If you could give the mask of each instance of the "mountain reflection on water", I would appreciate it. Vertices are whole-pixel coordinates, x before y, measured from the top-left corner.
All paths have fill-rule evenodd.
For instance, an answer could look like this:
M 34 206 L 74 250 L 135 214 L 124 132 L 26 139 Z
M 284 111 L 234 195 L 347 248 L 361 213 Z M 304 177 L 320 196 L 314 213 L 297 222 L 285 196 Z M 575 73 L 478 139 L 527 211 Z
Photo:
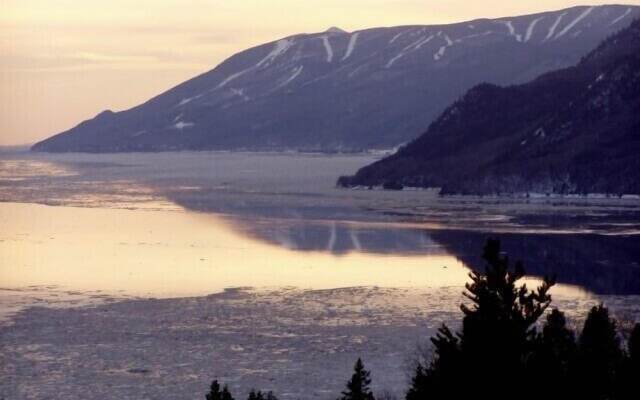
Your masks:
M 338 255 L 353 252 L 362 252 L 378 254 L 434 255 L 451 254 L 471 268 L 485 268 L 480 254 L 487 237 L 500 238 L 504 250 L 512 260 L 522 260 L 528 274 L 536 277 L 555 276 L 559 283 L 580 286 L 596 294 L 619 295 L 640 295 L 640 250 L 638 235 L 613 235 L 558 233 L 509 233 L 443 229 L 426 229 L 398 224 L 356 223 L 341 223 L 337 222 L 239 218 L 227 217 L 236 230 L 253 238 L 300 251 L 328 252 Z
M 160 207 L 212 213 L 222 217 L 234 231 L 254 240 L 301 252 L 320 252 L 340 257 L 352 253 L 379 255 L 381 266 L 386 255 L 452 255 L 471 268 L 483 268 L 479 256 L 487 237 L 498 237 L 512 260 L 523 260 L 528 273 L 534 276 L 555 275 L 559 283 L 576 285 L 597 294 L 640 295 L 640 201 L 561 199 L 526 200 L 436 196 L 434 192 L 394 192 L 341 190 L 334 187 L 335 177 L 351 172 L 373 160 L 371 156 L 333 156 L 288 154 L 191 153 L 68 155 L 24 154 L 2 155 L 0 162 L 0 200 L 90 207 L 142 209 Z

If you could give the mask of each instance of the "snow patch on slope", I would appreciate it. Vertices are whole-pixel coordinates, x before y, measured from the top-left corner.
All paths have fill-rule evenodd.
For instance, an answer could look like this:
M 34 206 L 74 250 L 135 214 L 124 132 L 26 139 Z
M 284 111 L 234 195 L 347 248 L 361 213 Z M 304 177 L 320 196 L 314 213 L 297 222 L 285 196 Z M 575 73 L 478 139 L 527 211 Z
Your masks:
M 540 20 L 544 19 L 544 17 L 540 17 L 535 19 L 530 23 L 530 24 L 527 29 L 524 40 L 525 43 L 529 41 L 531 38 L 533 34 L 535 27 Z
M 360 33 L 361 32 L 357 32 L 357 33 L 352 34 L 349 41 L 346 53 L 342 59 L 343 61 L 349 58 L 353 52 L 357 43 L 358 37 Z
M 257 67 L 267 66 L 277 58 L 281 55 L 285 54 L 288 49 L 294 44 L 294 41 L 290 39 L 282 39 L 277 42 L 274 48 L 266 57 L 256 64 Z
M 294 41 L 290 39 L 284 39 L 277 41 L 272 51 L 265 57 L 255 65 L 246 69 L 240 71 L 229 76 L 222 81 L 215 89 L 220 89 L 224 87 L 231 82 L 249 72 L 261 67 L 265 67 L 269 65 L 278 57 L 284 54 L 294 43 Z
M 302 72 L 304 68 L 305 67 L 301 65 L 293 69 L 293 71 L 291 75 L 276 87 L 276 89 L 279 89 L 286 86 L 298 77 Z
M 490 30 L 488 31 L 487 31 L 480 33 L 468 35 L 458 38 L 453 41 L 456 43 L 462 43 L 467 39 L 475 38 L 478 37 L 487 36 L 494 33 L 494 32 Z
M 231 88 L 230 90 L 232 94 L 242 98 L 242 99 L 246 101 L 250 100 L 250 99 L 245 93 L 245 89 L 240 88 L 242 89 Z
M 137 137 L 142 135 L 148 132 L 146 131 L 148 130 L 141 130 L 136 132 L 132 134 L 131 133 L 131 137 Z
M 187 98 L 183 98 L 177 105 L 177 107 L 183 106 L 193 101 L 194 100 L 201 98 L 203 95 L 204 94 L 201 94 Z
M 631 13 L 632 9 L 631 8 L 627 8 L 627 9 L 624 14 L 623 14 L 615 19 L 611 22 L 610 26 L 617 24 L 619 22 Z
M 512 21 L 496 21 L 506 26 L 508 28 L 509 34 L 510 36 L 514 36 L 517 42 L 522 42 L 522 37 L 521 35 L 516 33 L 515 27 L 513 25 Z
M 233 74 L 229 76 L 220 83 L 215 89 L 220 89 L 226 86 L 227 84 L 243 75 L 250 71 L 254 69 L 254 67 L 253 67 L 246 69 Z
M 424 45 L 430 42 L 435 36 L 431 35 L 427 37 L 422 37 L 414 42 L 405 47 L 398 55 L 397 55 L 388 61 L 384 68 L 390 68 L 398 60 L 408 54 L 414 51 L 418 50 Z
M 557 28 L 566 14 L 568 13 L 564 12 L 557 17 L 555 21 L 550 28 L 547 35 L 544 40 L 545 41 L 546 41 L 552 38 Z
M 320 37 L 322 39 L 327 55 L 327 62 L 330 63 L 333 61 L 334 53 L 333 54 L 333 49 L 330 43 L 328 35 L 324 35 Z
M 184 129 L 189 128 L 195 125 L 195 124 L 191 122 L 187 122 L 179 121 L 173 125 L 173 128 L 181 131 Z
M 584 11 L 575 19 L 562 30 L 554 37 L 554 40 L 556 40 L 563 36 L 567 33 L 582 20 L 586 17 L 592 12 L 595 7 L 594 8 L 593 6 L 588 8 Z
M 392 44 L 394 43 L 394 42 L 406 33 L 410 31 L 408 29 L 407 31 L 403 31 L 394 35 L 394 37 L 387 43 Z
M 446 51 L 447 48 L 453 46 L 454 42 L 452 41 L 448 35 L 444 34 L 440 32 L 439 31 L 438 36 L 443 36 L 446 42 L 446 45 L 440 47 L 439 50 L 435 53 L 433 57 L 435 61 L 439 61 L 444 55 Z

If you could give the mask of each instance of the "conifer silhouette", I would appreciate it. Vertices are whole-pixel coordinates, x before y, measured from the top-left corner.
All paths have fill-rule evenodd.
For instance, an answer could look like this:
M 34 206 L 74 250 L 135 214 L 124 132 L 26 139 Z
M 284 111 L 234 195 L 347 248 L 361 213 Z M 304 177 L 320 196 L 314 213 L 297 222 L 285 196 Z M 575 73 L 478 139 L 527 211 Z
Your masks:
M 462 305 L 464 316 L 460 344 L 464 366 L 463 374 L 472 386 L 486 387 L 486 383 L 494 380 L 496 375 L 500 376 L 502 381 L 498 388 L 492 389 L 495 398 L 511 398 L 513 394 L 512 389 L 525 383 L 523 360 L 527 358 L 535 332 L 535 324 L 552 301 L 547 291 L 554 285 L 553 279 L 545 278 L 541 286 L 535 291 L 529 291 L 526 285 L 516 286 L 517 281 L 524 277 L 525 271 L 521 262 L 517 262 L 511 271 L 508 256 L 502 255 L 499 241 L 490 239 L 485 246 L 483 256 L 487 266 L 484 273 L 475 271 L 470 274 L 472 282 L 466 285 L 467 293 L 464 295 L 474 303 L 469 307 Z
M 535 340 L 535 323 L 546 310 L 552 300 L 547 291 L 555 284 L 552 279 L 545 278 L 541 286 L 534 291 L 527 290 L 526 285 L 516 286 L 517 281 L 525 275 L 523 266 L 519 261 L 511 271 L 508 258 L 501 253 L 500 241 L 489 239 L 482 254 L 487 266 L 484 273 L 476 271 L 470 273 L 471 283 L 467 284 L 465 296 L 473 302 L 471 306 L 461 305 L 464 315 L 461 333 L 455 335 L 444 325 L 432 339 L 435 349 L 435 356 L 428 368 L 418 369 L 412 386 L 407 394 L 407 400 L 462 398 L 472 396 L 480 398 L 513 399 L 513 389 L 527 385 L 525 362 L 531 354 Z
M 546 382 L 548 386 L 554 388 L 552 393 L 547 394 L 547 398 L 554 399 L 564 399 L 572 397 L 570 369 L 576 356 L 577 346 L 574 332 L 566 326 L 566 319 L 563 313 L 554 308 L 547 316 L 546 322 L 534 348 L 534 351 L 527 360 L 526 368 L 535 381 Z
M 418 363 L 413 378 L 412 376 L 411 385 L 406 395 L 406 400 L 419 400 L 424 399 L 430 388 L 429 381 L 429 377 L 426 372 L 422 364 Z
M 640 323 L 636 323 L 630 334 L 627 345 L 627 350 L 621 367 L 616 380 L 617 382 L 616 387 L 615 398 L 622 400 L 635 400 L 638 396 L 638 379 L 640 376 Z
M 215 379 L 211 384 L 209 393 L 206 394 L 206 400 L 234 400 L 228 389 L 229 388 L 225 385 L 221 391 L 219 382 Z
M 603 399 L 610 398 L 615 389 L 617 373 L 620 369 L 623 359 L 623 355 L 616 329 L 616 322 L 609 317 L 608 309 L 601 304 L 592 308 L 588 315 L 579 338 L 578 358 L 575 368 L 576 386 L 583 399 Z
M 629 337 L 626 349 L 622 349 L 615 322 L 604 305 L 592 307 L 577 341 L 575 333 L 567 327 L 565 315 L 555 308 L 548 313 L 541 332 L 537 333 L 536 324 L 551 302 L 549 291 L 555 281 L 546 277 L 536 290 L 532 291 L 517 283 L 525 274 L 523 265 L 517 262 L 511 270 L 508 258 L 502 254 L 499 240 L 489 240 L 485 246 L 483 257 L 487 264 L 484 274 L 476 271 L 470 273 L 471 283 L 467 284 L 464 295 L 471 301 L 471 305 L 460 305 L 463 313 L 462 330 L 453 333 L 444 323 L 431 339 L 434 350 L 432 359 L 426 362 L 422 358 L 416 368 L 405 400 L 428 400 L 473 398 L 499 400 L 562 399 L 577 398 L 587 400 L 636 400 L 638 391 L 637 387 L 640 376 L 640 324 L 636 324 Z M 339 400 L 375 400 L 370 388 L 371 376 L 359 357 L 353 374 Z M 205 400 L 234 400 L 226 386 L 221 391 L 219 382 L 214 380 Z M 251 390 L 247 400 L 278 400 L 273 393 Z
M 369 387 L 371 383 L 370 372 L 365 369 L 362 361 L 359 357 L 354 367 L 354 372 L 351 379 L 347 382 L 347 386 L 346 390 L 342 392 L 342 397 L 338 400 L 374 400 L 374 397 Z
M 264 400 L 264 397 L 261 391 L 257 391 L 257 392 L 253 389 L 249 392 L 248 400 Z
M 628 343 L 628 351 L 629 357 L 632 363 L 633 363 L 640 368 L 640 323 L 636 323 L 631 333 Z
M 636 323 L 632 331 L 628 341 L 627 354 L 624 365 L 621 372 L 620 383 L 618 390 L 618 399 L 631 400 L 636 398 L 638 394 L 638 380 L 640 376 L 640 323 Z
M 257 391 L 256 393 L 255 389 L 252 389 L 249 394 L 248 399 L 249 400 L 278 400 L 277 398 L 272 391 L 267 392 L 266 394 L 262 393 L 262 391 Z
M 265 398 L 267 400 L 278 400 L 277 398 L 272 391 L 268 391 Z
M 221 396 L 221 400 L 235 400 L 228 389 L 228 387 L 225 385 L 223 388 Z

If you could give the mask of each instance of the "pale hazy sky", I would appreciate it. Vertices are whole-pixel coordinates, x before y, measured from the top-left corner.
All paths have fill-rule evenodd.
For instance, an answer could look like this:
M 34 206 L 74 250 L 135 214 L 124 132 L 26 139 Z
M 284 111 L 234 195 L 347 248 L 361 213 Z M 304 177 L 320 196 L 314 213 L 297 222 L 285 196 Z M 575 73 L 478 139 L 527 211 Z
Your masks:
M 0 0 L 0 145 L 31 143 L 71 127 L 105 109 L 122 110 L 138 104 L 187 79 L 210 69 L 236 52 L 249 47 L 296 33 L 322 31 L 334 25 L 350 31 L 369 27 L 457 22 L 482 17 L 501 17 L 545 11 L 580 5 L 608 3 L 558 0 L 320 0 Z M 625 4 L 640 4 L 640 0 L 626 0 Z

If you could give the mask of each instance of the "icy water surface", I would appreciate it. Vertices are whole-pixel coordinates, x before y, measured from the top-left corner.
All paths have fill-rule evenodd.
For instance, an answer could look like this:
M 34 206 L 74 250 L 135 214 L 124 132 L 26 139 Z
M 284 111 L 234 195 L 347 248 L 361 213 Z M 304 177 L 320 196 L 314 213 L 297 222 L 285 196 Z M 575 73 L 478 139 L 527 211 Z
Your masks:
M 636 319 L 640 313 L 640 200 L 634 199 L 515 199 L 440 197 L 433 191 L 391 192 L 335 189 L 335 179 L 375 160 L 372 156 L 225 153 L 93 154 L 52 155 L 13 153 L 0 154 L 0 399 L 66 398 L 200 398 L 211 378 L 220 377 L 240 394 L 252 387 L 275 390 L 282 398 L 336 398 L 356 357 L 362 356 L 373 371 L 376 390 L 402 394 L 412 353 L 443 321 L 455 325 L 469 268 L 482 267 L 478 255 L 487 236 L 499 237 L 511 258 L 524 260 L 532 286 L 544 275 L 556 275 L 559 283 L 553 290 L 555 304 L 565 310 L 576 324 L 590 306 L 603 300 L 619 318 Z
M 99 270 L 134 268 L 130 279 L 101 277 L 85 284 L 82 289 L 131 289 L 135 294 L 186 295 L 233 286 L 288 286 L 322 288 L 356 285 L 421 286 L 429 283 L 415 273 L 448 267 L 434 275 L 451 285 L 451 270 L 464 279 L 464 267 L 482 267 L 478 255 L 487 236 L 499 237 L 512 258 L 525 260 L 531 276 L 556 275 L 560 283 L 572 285 L 597 294 L 640 295 L 640 199 L 563 199 L 559 198 L 509 199 L 461 197 L 440 197 L 433 191 L 409 191 L 397 192 L 337 189 L 335 179 L 375 160 L 370 156 L 229 153 L 81 154 L 50 155 L 19 153 L 0 155 L 0 193 L 3 243 L 3 255 L 10 264 L 22 266 L 19 272 L 3 273 L 14 284 L 50 284 L 71 283 L 84 273 L 99 276 Z M 222 268 L 215 284 L 202 277 L 204 266 Z M 137 281 L 153 282 L 168 275 L 175 284 L 135 286 Z M 300 265 L 312 268 L 307 274 Z M 325 280 L 321 271 L 332 277 Z M 124 280 L 112 285 L 114 279 Z

